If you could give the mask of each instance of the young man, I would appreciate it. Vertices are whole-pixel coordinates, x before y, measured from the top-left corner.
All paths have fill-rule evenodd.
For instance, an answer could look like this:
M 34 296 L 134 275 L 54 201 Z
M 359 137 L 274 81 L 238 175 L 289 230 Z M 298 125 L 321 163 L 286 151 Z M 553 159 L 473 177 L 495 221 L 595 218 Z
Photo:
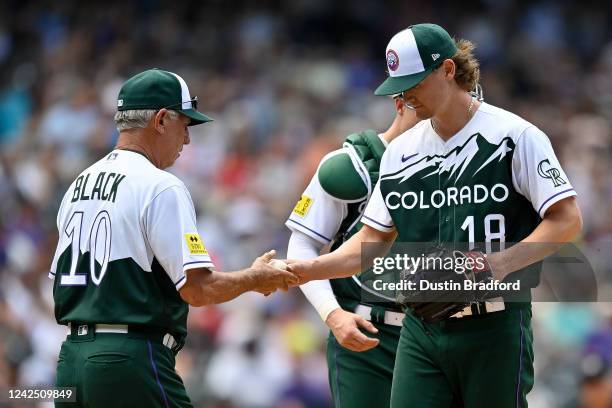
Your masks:
M 199 306 L 227 301 L 247 291 L 254 290 L 266 294 L 296 284 L 298 279 L 291 274 L 268 266 L 274 251 L 257 258 L 251 267 L 235 273 L 213 272 L 214 266 L 197 230 L 194 206 L 185 185 L 173 175 L 163 170 L 173 164 L 189 140 L 188 127 L 212 120 L 197 111 L 197 98 L 192 99 L 185 81 L 175 73 L 154 69 L 141 73 L 129 79 L 120 89 L 115 120 L 120 133 L 116 149 L 81 173 L 71 185 L 63 198 L 57 218 L 59 241 L 49 276 L 54 280 L 55 317 L 58 323 L 69 326 L 70 333 L 61 348 L 57 370 L 57 387 L 76 387 L 76 403 L 64 403 L 70 407 L 108 407 L 112 406 L 191 407 L 182 381 L 174 369 L 175 357 L 185 341 L 188 304 Z
M 335 406 L 351 408 L 389 406 L 393 368 L 404 314 L 396 303 L 372 293 L 373 301 L 363 301 L 361 292 L 364 286 L 360 279 L 368 279 L 363 276 L 349 278 L 308 282 L 300 288 L 330 329 L 327 351 L 329 380 Z M 360 219 L 374 186 L 378 180 L 380 160 L 388 144 L 418 122 L 412 109 L 407 108 L 402 97 L 398 95 L 394 99 L 396 116 L 388 130 L 381 134 L 368 130 L 350 135 L 342 148 L 330 153 L 323 158 L 316 173 L 285 224 L 292 230 L 287 252 L 289 259 L 311 259 L 317 257 L 324 246 L 330 244 L 332 252 L 361 227 Z M 361 332 L 360 328 L 372 333 L 369 337 Z
M 487 256 L 494 279 L 514 279 L 519 270 L 542 259 L 554 251 L 550 246 L 533 245 L 529 243 L 559 243 L 571 241 L 581 230 L 582 222 L 574 191 L 562 169 L 545 134 L 533 125 L 510 112 L 476 100 L 468 92 L 479 78 L 478 64 L 472 54 L 473 44 L 464 40 L 455 42 L 443 28 L 432 24 L 417 24 L 396 34 L 389 43 L 386 54 L 389 77 L 375 92 L 380 95 L 402 93 L 422 122 L 392 142 L 381 159 L 380 178 L 362 218 L 364 227 L 336 251 L 310 261 L 290 261 L 291 268 L 303 280 L 350 276 L 361 270 L 361 242 L 436 242 L 440 243 L 517 242 L 522 243 Z M 533 357 L 530 302 L 513 302 L 506 301 L 479 308 L 470 307 L 440 322 L 427 323 L 408 312 L 404 320 L 395 364 L 391 401 L 391 407 L 508 407 L 527 406 L 526 396 L 533 384 Z M 529 298 L 530 286 L 525 284 L 523 296 Z

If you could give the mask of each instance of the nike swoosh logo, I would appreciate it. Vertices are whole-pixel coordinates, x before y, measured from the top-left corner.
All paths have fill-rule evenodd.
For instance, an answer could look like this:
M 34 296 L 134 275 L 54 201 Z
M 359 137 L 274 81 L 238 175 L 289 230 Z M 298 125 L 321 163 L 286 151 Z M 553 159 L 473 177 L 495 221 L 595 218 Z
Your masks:
M 413 154 L 408 156 L 409 157 L 404 157 L 403 153 L 401 159 L 402 163 L 403 163 L 415 156 L 419 154 L 417 153 Z

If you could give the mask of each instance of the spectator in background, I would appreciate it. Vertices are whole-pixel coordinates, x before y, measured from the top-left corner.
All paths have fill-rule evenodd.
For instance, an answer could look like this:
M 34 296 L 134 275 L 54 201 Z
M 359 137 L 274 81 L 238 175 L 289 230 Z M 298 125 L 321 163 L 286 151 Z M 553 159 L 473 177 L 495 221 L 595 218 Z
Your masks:
M 391 34 L 406 25 L 406 19 L 436 22 L 463 37 L 476 39 L 487 101 L 521 115 L 548 133 L 579 193 L 584 208 L 585 242 L 605 249 L 612 237 L 611 141 L 612 111 L 612 3 L 534 1 L 530 2 L 486 1 L 468 5 L 448 0 L 427 3 L 362 0 L 347 8 L 343 2 L 292 2 L 276 8 L 254 5 L 248 2 L 176 3 L 169 9 L 150 1 L 131 3 L 88 2 L 86 8 L 75 0 L 59 2 L 0 2 L 0 72 L 5 80 L 0 95 L 0 286 L 5 312 L 0 314 L 0 380 L 16 386 L 53 383 L 57 349 L 66 333 L 53 322 L 51 292 L 45 271 L 56 242 L 55 217 L 62 193 L 81 169 L 115 144 L 117 133 L 112 124 L 117 92 L 129 73 L 145 66 L 165 66 L 184 73 L 186 78 L 217 120 L 201 134 L 194 128 L 190 147 L 172 171 L 184 180 L 192 193 L 200 226 L 209 238 L 211 255 L 220 269 L 232 269 L 265 248 L 282 247 L 289 237 L 283 222 L 324 154 L 336 148 L 344 135 L 369 127 L 381 130 L 394 118 L 387 101 L 370 95 L 380 75 L 379 54 Z M 256 296 L 243 296 L 233 303 L 214 308 L 201 318 L 216 321 L 216 329 L 197 323 L 198 310 L 190 324 L 191 337 L 183 351 L 194 357 L 186 382 L 196 405 L 209 406 L 211 394 L 201 393 L 211 359 L 233 345 L 228 333 L 238 336 L 242 326 L 234 323 L 245 309 L 249 310 L 248 320 L 268 333 L 304 321 L 312 323 L 314 338 L 322 345 L 326 335 L 312 310 L 296 291 L 264 301 Z M 539 311 L 534 314 L 535 331 L 540 330 L 536 367 L 538 380 L 531 395 L 543 408 L 562 406 L 558 401 L 577 397 L 574 386 L 566 386 L 566 377 L 554 376 L 561 371 L 578 382 L 580 349 L 545 331 Z M 306 357 L 277 363 L 292 372 L 284 386 L 294 390 L 302 372 L 315 384 L 327 382 L 323 347 L 312 347 Z M 53 115 L 60 107 L 74 117 L 88 117 L 93 123 L 81 123 L 65 140 L 52 132 L 63 119 Z M 270 353 L 275 350 L 289 360 L 289 343 L 261 341 L 259 352 Z M 588 305 L 593 326 L 602 320 L 602 312 Z M 95 143 L 66 142 L 77 135 Z M 27 353 L 14 348 L 14 344 L 33 345 Z M 248 232 L 255 224 L 260 233 L 255 238 Z M 612 251 L 601 250 L 598 254 L 609 257 Z M 240 197 L 236 210 L 227 210 Z M 244 216 L 247 220 L 222 221 Z
M 600 355 L 592 353 L 585 356 L 581 363 L 581 372 L 582 376 L 580 384 L 579 398 L 580 408 L 607 408 L 612 407 L 612 375 L 610 371 L 610 363 Z

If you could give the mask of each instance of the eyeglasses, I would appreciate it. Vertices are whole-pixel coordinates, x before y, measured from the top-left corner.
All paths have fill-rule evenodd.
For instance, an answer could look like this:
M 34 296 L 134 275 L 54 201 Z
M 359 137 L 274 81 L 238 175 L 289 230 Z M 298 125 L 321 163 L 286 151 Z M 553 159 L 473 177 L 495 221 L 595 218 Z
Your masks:
M 175 104 L 163 107 L 163 109 L 170 109 L 179 106 L 182 108 L 182 105 L 185 103 L 191 103 L 191 108 L 195 110 L 197 110 L 198 102 L 198 97 L 196 96 L 191 99 L 192 100 L 177 103 Z

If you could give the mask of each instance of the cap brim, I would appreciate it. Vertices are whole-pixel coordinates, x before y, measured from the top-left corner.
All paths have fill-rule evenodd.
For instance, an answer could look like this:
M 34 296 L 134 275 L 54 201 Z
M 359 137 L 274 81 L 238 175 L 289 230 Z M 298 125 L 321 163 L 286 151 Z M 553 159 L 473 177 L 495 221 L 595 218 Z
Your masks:
M 375 95 L 391 95 L 400 93 L 408 90 L 417 85 L 429 75 L 433 70 L 429 69 L 415 74 L 395 77 L 389 76 L 374 92 Z
M 213 121 L 213 119 L 207 116 L 196 110 L 192 109 L 182 109 L 184 110 L 179 110 L 177 111 L 191 119 L 191 120 L 188 126 L 191 126 L 200 124 Z

